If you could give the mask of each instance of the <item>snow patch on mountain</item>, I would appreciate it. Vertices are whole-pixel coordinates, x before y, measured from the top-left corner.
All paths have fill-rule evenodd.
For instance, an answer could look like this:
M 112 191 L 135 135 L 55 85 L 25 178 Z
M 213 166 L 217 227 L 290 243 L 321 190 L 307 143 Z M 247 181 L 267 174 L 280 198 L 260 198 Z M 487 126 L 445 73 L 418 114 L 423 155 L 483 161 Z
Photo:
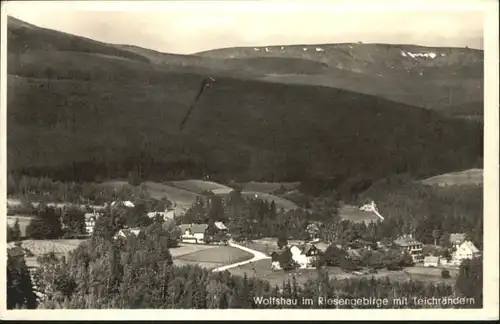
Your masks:
M 422 57 L 434 59 L 437 55 L 437 54 L 432 52 L 428 53 L 421 53 L 403 52 L 402 50 L 401 55 L 405 57 L 408 56 L 413 57 L 411 58 Z

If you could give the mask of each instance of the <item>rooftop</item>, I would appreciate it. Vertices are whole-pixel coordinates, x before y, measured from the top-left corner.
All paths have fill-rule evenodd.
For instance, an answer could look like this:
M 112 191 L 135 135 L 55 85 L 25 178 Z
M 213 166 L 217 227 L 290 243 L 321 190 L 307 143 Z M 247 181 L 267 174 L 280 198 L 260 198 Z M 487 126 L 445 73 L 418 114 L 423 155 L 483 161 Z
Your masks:
M 473 253 L 478 253 L 479 251 L 475 245 L 470 241 L 465 241 L 458 247 L 461 249 L 465 248 L 470 250 Z
M 183 234 L 187 229 L 190 229 L 192 233 L 204 233 L 208 226 L 207 224 L 183 224 L 179 225 L 179 228 Z
M 413 236 L 407 235 L 403 235 L 394 241 L 394 243 L 401 246 L 419 245 L 423 244 L 412 237 Z
M 215 222 L 214 224 L 218 229 L 223 230 L 227 230 L 228 228 L 221 222 Z

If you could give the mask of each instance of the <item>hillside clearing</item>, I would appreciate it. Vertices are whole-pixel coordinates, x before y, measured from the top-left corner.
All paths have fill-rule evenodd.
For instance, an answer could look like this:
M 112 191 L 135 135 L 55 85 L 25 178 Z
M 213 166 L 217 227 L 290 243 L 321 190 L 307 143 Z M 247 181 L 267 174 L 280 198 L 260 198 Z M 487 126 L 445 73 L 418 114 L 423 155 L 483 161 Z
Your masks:
M 274 201 L 278 210 L 282 209 L 287 210 L 291 210 L 300 208 L 297 205 L 290 201 L 267 193 L 252 191 L 242 191 L 242 196 L 246 198 L 251 198 L 264 200 L 270 203 L 270 202 Z M 217 195 L 224 196 L 228 195 L 232 190 L 224 189 L 217 189 L 212 192 Z
M 143 183 L 147 188 L 152 197 L 156 199 L 160 199 L 165 197 L 180 207 L 184 207 L 187 208 L 191 207 L 196 200 L 197 194 L 195 193 L 157 182 L 148 181 Z
M 266 193 L 270 194 L 283 187 L 288 190 L 292 190 L 296 188 L 300 185 L 300 182 L 258 182 L 253 181 L 249 182 L 240 184 L 244 191 L 252 191 Z
M 281 286 L 285 281 L 290 280 L 295 277 L 299 285 L 304 285 L 308 279 L 316 279 L 319 272 L 315 269 L 299 269 L 286 272 L 282 270 L 271 270 L 271 259 L 266 259 L 227 270 L 232 274 L 242 276 L 246 273 L 247 275 L 269 281 L 272 286 L 276 285 Z M 454 275 L 450 278 L 445 279 L 441 277 L 441 269 L 437 269 L 434 273 L 423 274 L 419 269 L 413 268 L 407 268 L 398 271 L 380 270 L 376 274 L 356 275 L 344 271 L 338 267 L 327 267 L 325 269 L 330 278 L 342 279 L 353 278 L 368 278 L 382 279 L 387 277 L 392 281 L 404 282 L 410 280 L 419 280 L 436 283 L 443 282 L 450 284 L 455 281 Z
M 368 223 L 373 222 L 377 222 L 381 220 L 375 213 L 361 210 L 357 206 L 347 205 L 343 205 L 339 210 L 339 215 L 342 220 L 348 220 L 355 223 L 359 223 L 363 222 Z
M 141 185 L 144 185 L 152 198 L 157 199 L 167 198 L 169 200 L 181 209 L 189 208 L 196 200 L 197 194 L 186 190 L 175 187 L 170 185 L 157 182 L 150 181 L 146 181 Z M 117 181 L 107 181 L 102 184 L 107 185 L 117 189 L 126 185 L 129 185 L 127 181 L 115 180 Z
M 202 180 L 185 180 L 181 181 L 175 181 L 171 183 L 174 187 L 189 191 L 198 194 L 200 194 L 206 191 L 213 190 L 232 190 L 232 188 L 215 182 Z
M 425 179 L 421 181 L 423 184 L 430 185 L 445 186 L 468 185 L 479 185 L 483 184 L 483 169 L 469 169 L 464 171 L 448 173 L 440 175 Z

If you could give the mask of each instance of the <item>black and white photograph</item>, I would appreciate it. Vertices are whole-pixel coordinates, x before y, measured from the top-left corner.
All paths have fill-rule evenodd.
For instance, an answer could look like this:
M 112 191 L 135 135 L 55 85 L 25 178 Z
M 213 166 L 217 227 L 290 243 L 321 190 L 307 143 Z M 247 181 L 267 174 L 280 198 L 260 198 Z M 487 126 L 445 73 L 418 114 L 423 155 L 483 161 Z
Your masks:
M 2 6 L 2 199 L 5 288 L 2 317 L 12 312 L 58 310 L 140 310 L 239 309 L 256 311 L 296 310 L 330 309 L 330 320 L 338 310 L 442 310 L 444 315 L 461 317 L 460 310 L 477 310 L 473 318 L 498 319 L 498 127 L 488 136 L 498 121 L 498 82 L 498 52 L 491 70 L 487 68 L 486 3 L 498 9 L 494 1 L 465 1 L 439 8 L 358 6 L 342 7 L 343 1 L 312 4 L 290 1 L 176 1 L 168 2 L 114 1 L 6 1 Z M 486 81 L 494 71 L 497 79 Z

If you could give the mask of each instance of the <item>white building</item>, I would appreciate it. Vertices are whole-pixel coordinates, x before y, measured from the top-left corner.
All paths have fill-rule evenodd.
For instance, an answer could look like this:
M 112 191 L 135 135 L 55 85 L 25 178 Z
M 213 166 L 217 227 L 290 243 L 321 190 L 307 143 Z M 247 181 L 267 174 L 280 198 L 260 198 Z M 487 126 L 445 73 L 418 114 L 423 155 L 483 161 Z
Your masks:
M 191 243 L 204 243 L 205 230 L 206 231 L 209 225 L 205 224 L 180 224 L 179 227 L 181 234 L 181 240 L 182 242 Z
M 421 262 L 423 259 L 422 251 L 423 249 L 423 244 L 413 238 L 412 234 L 407 234 L 400 237 L 393 242 L 400 247 L 403 252 L 407 252 L 411 255 L 414 262 Z
M 319 256 L 320 252 L 316 246 L 312 244 L 305 244 L 301 246 L 294 245 L 290 247 L 290 251 L 292 254 L 292 259 L 297 262 L 300 268 L 308 268 L 313 267 L 315 262 Z
M 479 256 L 480 255 L 480 251 L 475 247 L 473 243 L 469 241 L 465 241 L 458 245 L 452 255 L 452 263 L 456 265 L 460 265 L 463 260 L 467 259 L 471 259 Z
M 97 218 L 99 217 L 99 214 L 97 213 L 85 213 L 84 218 L 85 216 L 85 225 L 86 233 L 90 235 L 92 235 L 93 234 Z
M 439 266 L 441 262 L 440 263 L 440 258 L 436 256 L 426 256 L 424 259 L 424 267 L 437 267 Z

